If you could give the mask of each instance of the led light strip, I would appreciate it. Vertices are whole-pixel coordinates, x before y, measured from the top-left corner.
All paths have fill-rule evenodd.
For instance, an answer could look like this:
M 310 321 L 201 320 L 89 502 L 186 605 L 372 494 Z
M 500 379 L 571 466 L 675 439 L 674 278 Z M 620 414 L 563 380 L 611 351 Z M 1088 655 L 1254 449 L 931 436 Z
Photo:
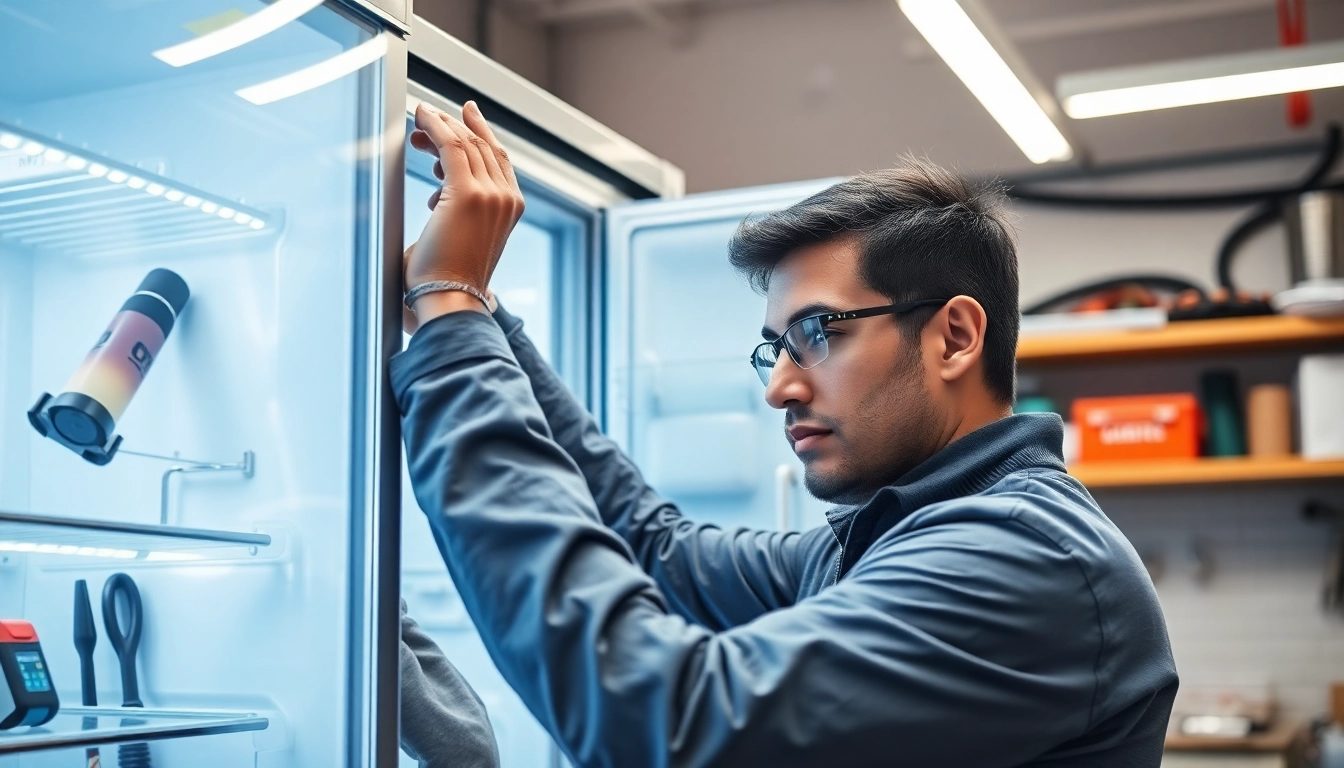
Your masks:
M 322 4 L 323 0 L 276 0 L 276 2 L 245 18 L 192 40 L 152 52 L 153 56 L 176 68 L 211 57 L 240 46 L 266 35 L 297 19 Z
M 21 553 L 65 555 L 117 559 L 140 559 L 148 561 L 190 561 L 203 559 L 202 555 L 193 553 L 131 550 L 118 548 L 66 545 L 47 543 L 21 542 L 0 540 L 0 551 L 9 551 Z
M 0 150 L 16 150 L 30 157 L 42 156 L 49 163 L 63 163 L 70 171 L 82 171 L 94 178 L 102 178 L 111 184 L 125 185 L 128 189 L 141 191 L 152 197 L 161 197 L 170 202 L 179 202 L 183 205 L 254 230 L 264 229 L 268 223 L 258 213 L 239 210 L 240 206 L 235 202 L 209 199 L 196 191 L 185 191 L 169 185 L 168 180 L 152 181 L 139 175 L 132 169 L 128 171 L 85 158 L 68 150 L 50 146 L 43 142 L 21 136 L 8 130 L 0 129 Z
M 1028 158 L 1033 163 L 1068 160 L 1075 154 L 1067 139 L 1013 70 L 956 0 L 898 0 L 898 6 L 935 51 Z
M 1305 46 L 1065 75 L 1058 79 L 1057 91 L 1066 112 L 1075 120 L 1332 88 L 1344 87 L 1344 41 Z

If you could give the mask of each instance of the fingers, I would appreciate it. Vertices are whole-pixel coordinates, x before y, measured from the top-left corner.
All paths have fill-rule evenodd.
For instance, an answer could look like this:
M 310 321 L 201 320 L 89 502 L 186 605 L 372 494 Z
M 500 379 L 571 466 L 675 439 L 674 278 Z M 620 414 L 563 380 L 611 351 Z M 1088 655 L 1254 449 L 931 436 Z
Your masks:
M 432 212 L 442 198 L 442 188 L 440 187 L 432 192 L 427 201 L 427 206 Z
M 473 101 L 469 101 L 465 106 L 463 112 L 464 124 L 478 136 L 485 141 L 489 149 L 490 158 L 493 162 L 493 166 L 499 173 L 498 178 L 506 183 L 516 191 L 518 184 L 507 152 L 500 143 L 485 119 L 478 105 Z
M 416 128 L 429 139 L 450 177 L 455 180 L 464 180 L 474 177 L 468 152 L 469 143 L 452 128 L 445 114 L 422 102 L 416 109 L 415 120 Z
M 444 173 L 441 161 L 436 160 L 433 166 L 433 172 L 435 177 L 440 181 L 444 180 Z

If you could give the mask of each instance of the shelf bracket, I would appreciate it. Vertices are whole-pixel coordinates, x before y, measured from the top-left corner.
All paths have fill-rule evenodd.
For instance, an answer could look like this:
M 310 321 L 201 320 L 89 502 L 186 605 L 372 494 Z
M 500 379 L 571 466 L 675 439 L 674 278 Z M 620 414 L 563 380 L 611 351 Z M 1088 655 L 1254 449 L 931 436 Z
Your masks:
M 249 450 L 244 452 L 241 461 L 234 463 L 209 462 L 184 459 L 176 455 L 168 456 L 124 450 L 120 453 L 147 458 L 174 462 L 178 464 L 166 470 L 162 476 L 161 484 L 160 524 L 167 526 L 170 506 L 171 481 L 174 475 L 180 475 L 213 472 L 240 472 L 245 479 L 253 478 L 255 471 L 255 453 Z

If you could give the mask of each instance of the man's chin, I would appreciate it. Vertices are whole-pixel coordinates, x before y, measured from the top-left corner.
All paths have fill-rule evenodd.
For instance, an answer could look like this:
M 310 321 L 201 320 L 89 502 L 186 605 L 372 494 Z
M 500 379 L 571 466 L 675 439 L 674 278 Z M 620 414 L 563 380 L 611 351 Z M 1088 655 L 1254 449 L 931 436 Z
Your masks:
M 816 466 L 817 462 L 805 463 L 804 485 L 810 494 L 817 499 L 833 504 L 850 505 L 863 503 L 870 494 L 865 494 L 862 488 L 863 484 L 845 473 Z

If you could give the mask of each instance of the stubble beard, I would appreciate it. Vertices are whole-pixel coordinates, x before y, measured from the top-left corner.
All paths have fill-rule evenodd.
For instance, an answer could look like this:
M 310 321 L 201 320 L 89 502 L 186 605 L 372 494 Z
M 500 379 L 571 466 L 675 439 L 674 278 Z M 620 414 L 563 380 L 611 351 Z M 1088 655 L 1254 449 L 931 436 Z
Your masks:
M 823 474 L 805 464 L 804 485 L 815 498 L 837 505 L 860 505 L 867 502 L 880 489 L 895 482 L 935 452 L 938 433 L 937 413 L 930 395 L 924 386 L 922 360 L 916 355 L 911 355 L 895 365 L 888 385 L 872 392 L 858 405 L 841 441 L 842 452 L 836 468 Z

